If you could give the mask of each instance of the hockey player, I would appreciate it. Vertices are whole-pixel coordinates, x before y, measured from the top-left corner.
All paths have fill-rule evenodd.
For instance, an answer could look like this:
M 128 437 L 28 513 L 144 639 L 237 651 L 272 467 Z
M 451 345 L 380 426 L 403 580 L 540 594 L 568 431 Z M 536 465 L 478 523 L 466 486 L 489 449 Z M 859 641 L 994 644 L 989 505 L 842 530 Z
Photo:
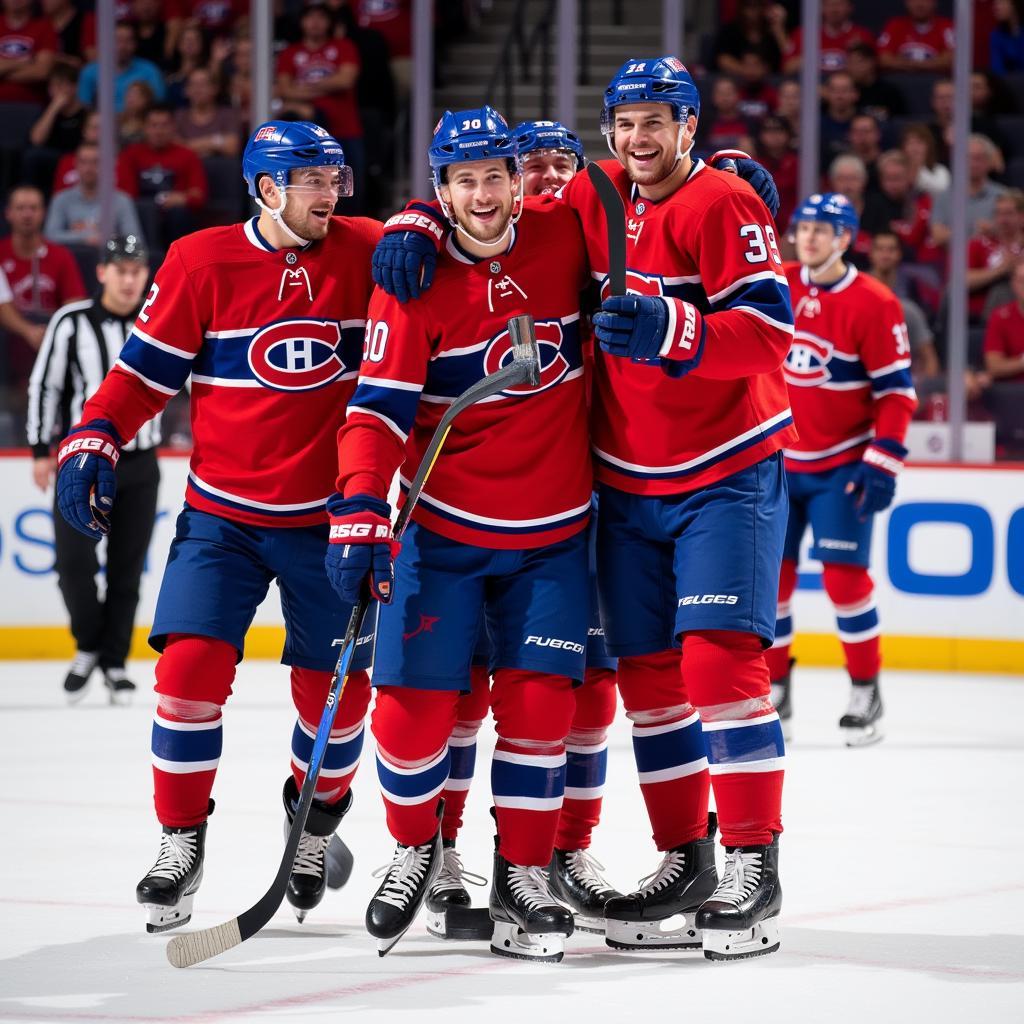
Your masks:
M 573 910 L 577 929 L 604 934 L 604 904 L 619 893 L 601 876 L 602 865 L 588 853 L 592 831 L 599 821 L 608 757 L 606 736 L 616 711 L 615 661 L 606 651 L 597 610 L 595 574 L 591 550 L 591 600 L 584 683 L 574 691 L 575 711 L 566 744 L 567 762 L 565 792 L 549 875 L 552 892 Z M 451 763 L 449 778 L 445 786 L 442 831 L 444 864 L 426 899 L 428 931 L 442 938 L 477 938 L 476 916 L 462 913 L 472 902 L 464 880 L 476 881 L 476 876 L 464 871 L 455 843 L 475 766 L 477 734 L 489 710 L 490 678 L 490 648 L 485 636 L 473 662 L 470 692 L 459 699 L 455 728 L 449 741 Z M 558 122 L 540 120 L 520 123 L 513 131 L 522 168 L 523 190 L 526 196 L 552 194 L 583 168 L 583 148 L 577 135 Z M 592 340 L 584 338 L 584 361 L 592 360 Z
M 594 322 L 602 350 L 596 361 L 592 431 L 601 514 L 598 532 L 598 579 L 608 651 L 619 657 L 618 684 L 632 729 L 641 785 L 663 862 L 638 891 L 606 905 L 608 944 L 628 948 L 701 947 L 709 958 L 734 959 L 777 950 L 781 891 L 777 873 L 784 746 L 763 651 L 774 639 L 776 591 L 788 508 L 781 449 L 797 439 L 781 369 L 793 332 L 789 292 L 768 209 L 743 183 L 690 157 L 701 102 L 692 78 L 677 58 L 627 61 L 605 91 L 602 127 L 616 160 L 604 164 L 627 205 L 627 296 L 608 296 Z M 578 175 L 561 192 L 583 225 L 592 275 L 607 288 L 608 254 L 604 212 L 588 176 Z M 391 239 L 375 253 L 375 275 L 401 277 L 406 294 L 414 293 Z M 717 881 L 708 805 L 709 783 L 714 787 L 726 857 L 724 875 Z M 429 268 L 417 287 L 428 286 Z
M 443 115 L 429 151 L 435 189 L 454 230 L 441 253 L 432 288 L 422 300 L 404 306 L 379 289 L 371 300 L 360 380 L 340 437 L 338 494 L 328 501 L 333 529 L 327 571 L 345 601 L 357 596 L 367 577 L 381 605 L 374 664 L 375 708 L 372 721 L 388 827 L 397 842 L 393 861 L 367 911 L 367 927 L 385 954 L 409 927 L 443 863 L 438 801 L 451 767 L 450 742 L 461 692 L 470 688 L 470 662 L 484 616 L 492 646 L 493 710 L 498 738 L 491 778 L 498 835 L 490 900 L 495 954 L 557 962 L 574 927 L 572 915 L 549 892 L 546 870 L 551 859 L 566 779 L 566 742 L 575 708 L 572 686 L 583 677 L 588 615 L 587 531 L 592 488 L 579 325 L 579 293 L 587 281 L 584 243 L 572 211 L 550 200 L 545 214 L 524 203 L 514 137 L 499 114 L 488 106 Z M 379 535 L 389 531 L 388 487 L 396 469 L 407 485 L 448 402 L 510 358 L 507 319 L 528 312 L 535 318 L 542 363 L 540 387 L 516 389 L 471 408 L 456 421 L 412 517 L 398 556 Z
M 852 685 L 849 707 L 838 724 L 849 747 L 881 740 L 883 707 L 878 680 L 880 665 L 880 627 L 869 570 L 873 517 L 891 504 L 906 453 L 905 435 L 917 401 L 912 381 L 909 339 L 900 302 L 887 287 L 843 259 L 858 230 L 858 216 L 851 202 L 842 194 L 828 193 L 809 196 L 795 211 L 792 227 L 798 262 L 786 264 L 795 315 L 795 337 L 784 367 L 792 407 L 801 438 L 784 451 L 789 488 L 789 516 L 779 589 L 775 644 L 767 654 L 775 704 L 784 723 L 792 717 L 790 646 L 793 634 L 791 600 L 796 584 L 800 543 L 809 523 L 815 536 L 811 554 L 823 563 L 823 584 L 836 612 L 838 631 Z
M 185 498 L 160 591 L 150 642 L 161 654 L 156 666 L 157 709 L 152 734 L 155 809 L 163 830 L 157 860 L 137 887 L 137 900 L 150 911 L 149 932 L 186 924 L 202 874 L 207 819 L 222 742 L 221 709 L 229 695 L 247 630 L 272 581 L 277 582 L 287 631 L 282 661 L 291 666 L 291 690 L 298 717 L 292 739 L 291 772 L 283 789 L 286 817 L 293 815 L 336 658 L 335 639 L 342 634 L 348 613 L 338 607 L 322 562 L 328 531 L 326 504 L 336 473 L 336 435 L 358 374 L 361 340 L 371 288 L 369 258 L 381 225 L 365 219 L 332 217 L 337 198 L 351 191 L 351 173 L 339 144 L 324 129 L 310 123 L 267 122 L 253 134 L 243 154 L 243 175 L 261 213 L 243 224 L 204 230 L 173 243 L 119 358 L 59 451 L 58 502 L 67 522 L 95 540 L 106 532 L 115 491 L 113 470 L 123 444 L 190 379 L 194 446 Z M 326 882 L 325 850 L 351 803 L 350 783 L 357 764 L 369 695 L 367 634 L 339 709 L 312 810 L 293 867 L 287 895 L 300 920 L 321 900 Z

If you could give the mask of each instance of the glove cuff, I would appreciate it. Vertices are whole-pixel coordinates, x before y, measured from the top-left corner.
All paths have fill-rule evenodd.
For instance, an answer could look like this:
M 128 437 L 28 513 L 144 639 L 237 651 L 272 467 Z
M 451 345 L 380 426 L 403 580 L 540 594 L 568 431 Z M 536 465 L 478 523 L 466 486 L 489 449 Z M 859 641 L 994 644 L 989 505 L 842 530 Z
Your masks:
M 121 443 L 116 430 L 110 422 L 105 420 L 95 420 L 73 428 L 59 446 L 57 454 L 58 468 L 62 467 L 67 460 L 79 454 L 96 454 L 106 459 L 112 466 L 116 466 L 120 456 Z
M 364 512 L 368 512 L 390 522 L 391 509 L 388 502 L 370 495 L 362 494 L 357 494 L 347 498 L 336 492 L 328 498 L 326 505 L 328 513 L 332 521 L 336 519 Z
M 401 232 L 412 232 L 429 240 L 435 250 L 440 251 L 446 229 L 446 225 L 436 217 L 429 208 L 415 208 L 402 211 L 394 215 L 385 222 L 383 232 L 385 236 Z
M 723 160 L 751 159 L 750 155 L 744 151 L 737 149 L 719 149 L 708 158 L 707 163 L 710 167 L 715 167 L 718 161 Z
M 699 352 L 703 344 L 705 327 L 702 315 L 693 304 L 678 299 L 661 297 L 661 301 L 665 303 L 668 317 L 665 332 L 664 341 L 659 351 L 661 359 L 686 362 L 694 358 Z
M 893 440 L 882 438 L 872 442 L 864 452 L 863 459 L 865 463 L 894 477 L 903 469 L 904 461 L 908 451 L 904 446 Z

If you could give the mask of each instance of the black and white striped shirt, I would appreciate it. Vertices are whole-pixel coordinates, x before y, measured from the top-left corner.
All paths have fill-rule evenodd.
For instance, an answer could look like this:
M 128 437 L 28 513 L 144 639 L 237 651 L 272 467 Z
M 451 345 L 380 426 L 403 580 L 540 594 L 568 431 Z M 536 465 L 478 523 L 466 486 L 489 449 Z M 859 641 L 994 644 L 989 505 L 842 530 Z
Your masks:
M 94 394 L 118 357 L 135 321 L 135 312 L 123 318 L 104 308 L 99 299 L 72 302 L 59 309 L 50 320 L 31 374 L 28 391 L 27 436 L 35 457 L 42 457 L 51 453 L 51 444 L 65 435 L 70 427 L 80 420 L 85 402 Z M 159 414 L 141 427 L 136 437 L 123 447 L 125 451 L 146 450 L 157 446 L 161 440 Z

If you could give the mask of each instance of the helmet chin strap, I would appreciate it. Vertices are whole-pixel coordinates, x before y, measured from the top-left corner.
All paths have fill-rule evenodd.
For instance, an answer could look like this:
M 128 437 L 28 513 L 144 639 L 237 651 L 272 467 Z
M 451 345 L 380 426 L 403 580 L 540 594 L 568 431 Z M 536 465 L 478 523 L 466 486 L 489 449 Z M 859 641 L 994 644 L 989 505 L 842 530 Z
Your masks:
M 500 237 L 493 241 L 486 241 L 478 238 L 458 221 L 452 209 L 441 196 L 440 189 L 435 185 L 435 194 L 444 214 L 455 231 L 470 239 L 475 244 L 487 248 L 496 248 L 503 245 L 520 217 L 523 209 L 523 190 L 521 185 L 514 197 L 513 213 Z
M 287 202 L 287 186 L 275 185 L 281 197 L 281 205 L 276 209 L 270 208 L 257 194 L 256 202 L 260 209 L 266 212 L 271 218 L 284 232 L 289 237 L 299 246 L 309 245 L 311 241 L 300 236 L 289 227 L 284 220 L 283 215 Z

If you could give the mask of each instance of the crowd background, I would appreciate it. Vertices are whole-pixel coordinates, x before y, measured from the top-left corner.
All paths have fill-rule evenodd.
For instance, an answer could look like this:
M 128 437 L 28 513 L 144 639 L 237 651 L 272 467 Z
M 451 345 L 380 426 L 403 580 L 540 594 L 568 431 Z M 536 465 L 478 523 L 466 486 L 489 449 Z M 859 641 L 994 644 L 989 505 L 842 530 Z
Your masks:
M 802 97 L 799 5 L 757 0 L 724 0 L 707 31 L 687 33 L 686 59 L 702 90 L 698 149 L 745 148 L 773 172 L 783 200 L 777 221 L 783 238 L 797 197 L 800 109 L 805 101 L 820 105 L 821 187 L 849 195 L 862 219 L 852 261 L 890 286 L 904 302 L 923 419 L 945 419 L 946 289 L 950 217 L 953 28 L 949 3 L 936 0 L 822 0 L 820 97 Z M 99 239 L 97 74 L 94 17 L 89 0 L 1 0 L 0 5 L 0 231 L 0 447 L 24 445 L 24 388 L 47 320 L 59 306 L 93 292 Z M 247 0 L 118 0 L 116 37 L 118 136 L 116 233 L 144 237 L 155 269 L 171 241 L 196 228 L 239 220 L 249 208 L 238 158 L 248 130 L 252 59 Z M 997 458 L 1024 458 L 1024 0 L 977 0 L 971 90 L 968 281 L 970 318 L 966 382 L 971 420 L 995 420 Z M 318 121 L 339 137 L 355 173 L 356 191 L 338 211 L 383 216 L 403 202 L 396 155 L 407 130 L 411 59 L 411 0 L 276 0 L 274 116 Z M 469 36 L 488 18 L 490 0 L 455 0 L 436 4 L 436 78 L 445 78 L 445 45 Z M 173 446 L 188 447 L 187 397 L 173 403 L 163 432 Z

